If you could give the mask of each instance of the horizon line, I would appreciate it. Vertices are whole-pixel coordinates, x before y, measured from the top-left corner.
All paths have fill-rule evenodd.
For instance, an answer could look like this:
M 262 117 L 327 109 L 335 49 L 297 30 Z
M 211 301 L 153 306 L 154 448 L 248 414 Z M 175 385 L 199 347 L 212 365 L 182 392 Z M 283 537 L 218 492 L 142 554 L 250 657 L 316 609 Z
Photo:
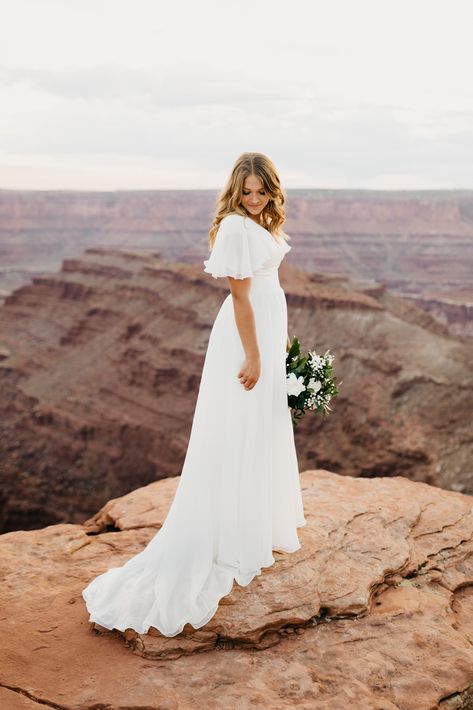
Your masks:
M 12 192 L 23 193 L 27 192 L 44 193 L 83 193 L 92 194 L 141 192 L 139 193 L 174 192 L 217 193 L 223 188 L 119 188 L 90 189 L 84 188 L 12 188 L 0 186 L 0 192 Z M 324 192 L 354 192 L 387 193 L 414 193 L 418 192 L 427 193 L 448 193 L 473 192 L 473 187 L 435 188 L 374 188 L 352 187 L 293 187 L 289 188 L 283 188 L 284 193 L 301 191 Z

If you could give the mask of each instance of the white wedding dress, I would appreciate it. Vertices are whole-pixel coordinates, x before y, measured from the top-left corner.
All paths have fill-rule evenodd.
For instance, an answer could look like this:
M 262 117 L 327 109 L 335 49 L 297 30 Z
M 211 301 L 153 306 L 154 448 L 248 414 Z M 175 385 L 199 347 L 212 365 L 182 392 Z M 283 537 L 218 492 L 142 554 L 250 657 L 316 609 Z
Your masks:
M 252 390 L 245 390 L 237 376 L 245 357 L 235 319 L 231 292 L 223 301 L 210 333 L 187 451 L 175 496 L 162 526 L 144 549 L 120 567 L 112 567 L 92 580 L 82 592 L 90 616 L 89 620 L 109 629 L 132 629 L 144 635 L 152 626 L 165 636 L 171 637 L 179 634 L 187 622 L 197 629 L 205 625 L 216 613 L 220 599 L 231 592 L 234 581 L 245 587 L 265 568 L 274 564 L 273 550 L 291 553 L 301 548 L 296 529 L 305 524 L 295 444 L 286 388 L 287 303 L 285 294 L 279 282 L 278 268 L 284 256 L 291 248 L 282 237 L 276 238 L 249 218 L 232 213 L 221 220 L 213 248 L 203 270 L 216 277 L 252 278 L 249 299 L 253 307 L 261 364 L 261 376 Z

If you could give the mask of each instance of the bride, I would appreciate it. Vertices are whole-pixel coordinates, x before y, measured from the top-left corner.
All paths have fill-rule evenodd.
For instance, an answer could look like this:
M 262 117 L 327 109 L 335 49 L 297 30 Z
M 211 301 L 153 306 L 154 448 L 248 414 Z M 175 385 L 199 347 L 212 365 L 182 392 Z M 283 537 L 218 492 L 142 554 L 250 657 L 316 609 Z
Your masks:
M 274 565 L 273 550 L 291 553 L 301 548 L 296 529 L 305 524 L 296 451 L 286 387 L 286 354 L 289 347 L 286 295 L 279 282 L 279 266 L 291 246 L 281 228 L 285 220 L 285 199 L 275 165 L 262 153 L 243 153 L 237 160 L 218 199 L 209 237 L 210 255 L 204 262 L 204 271 L 216 278 L 225 278 L 230 290 L 220 307 L 209 336 L 188 446 L 176 493 L 163 524 L 144 549 L 120 567 L 111 567 L 91 581 L 82 593 L 91 621 L 109 629 L 124 631 L 128 628 L 145 635 L 151 626 L 167 637 L 177 636 L 187 624 L 198 630 L 216 614 L 220 599 L 229 594 L 235 581 L 245 588 L 263 569 Z

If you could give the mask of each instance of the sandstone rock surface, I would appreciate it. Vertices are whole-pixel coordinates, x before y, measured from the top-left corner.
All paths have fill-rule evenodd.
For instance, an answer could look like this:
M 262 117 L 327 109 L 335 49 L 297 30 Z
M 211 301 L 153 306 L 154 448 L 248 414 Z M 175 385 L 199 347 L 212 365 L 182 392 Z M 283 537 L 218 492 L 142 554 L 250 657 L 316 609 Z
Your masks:
M 156 482 L 108 503 L 83 525 L 60 524 L 33 531 L 16 531 L 0 536 L 1 582 L 0 702 L 5 710 L 21 708 L 108 709 L 140 708 L 177 710 L 252 708 L 327 710 L 421 710 L 465 708 L 473 682 L 473 497 L 398 477 L 366 479 L 341 476 L 325 470 L 307 470 L 301 475 L 307 526 L 299 531 L 302 548 L 294 554 L 275 553 L 276 562 L 244 589 L 235 584 L 208 625 L 197 631 L 187 625 L 182 634 L 169 640 L 157 633 L 140 636 L 131 630 L 110 632 L 90 623 L 80 592 L 90 578 L 138 553 L 161 526 L 175 491 L 176 479 Z

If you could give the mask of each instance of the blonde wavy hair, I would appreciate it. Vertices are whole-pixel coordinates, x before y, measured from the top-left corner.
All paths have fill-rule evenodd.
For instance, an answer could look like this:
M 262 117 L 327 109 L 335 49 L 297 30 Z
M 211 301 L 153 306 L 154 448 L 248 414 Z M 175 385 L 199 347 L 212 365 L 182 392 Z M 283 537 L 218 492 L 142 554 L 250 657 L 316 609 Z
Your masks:
M 217 199 L 216 211 L 209 234 L 209 245 L 212 250 L 220 223 L 224 217 L 230 214 L 238 214 L 249 217 L 249 213 L 241 203 L 242 193 L 245 179 L 250 176 L 255 176 L 261 179 L 265 190 L 270 198 L 267 204 L 260 214 L 260 224 L 274 236 L 282 236 L 286 241 L 291 238 L 280 229 L 286 218 L 284 208 L 285 198 L 276 169 L 272 161 L 265 154 L 254 152 L 244 152 L 235 162 L 226 184 Z

